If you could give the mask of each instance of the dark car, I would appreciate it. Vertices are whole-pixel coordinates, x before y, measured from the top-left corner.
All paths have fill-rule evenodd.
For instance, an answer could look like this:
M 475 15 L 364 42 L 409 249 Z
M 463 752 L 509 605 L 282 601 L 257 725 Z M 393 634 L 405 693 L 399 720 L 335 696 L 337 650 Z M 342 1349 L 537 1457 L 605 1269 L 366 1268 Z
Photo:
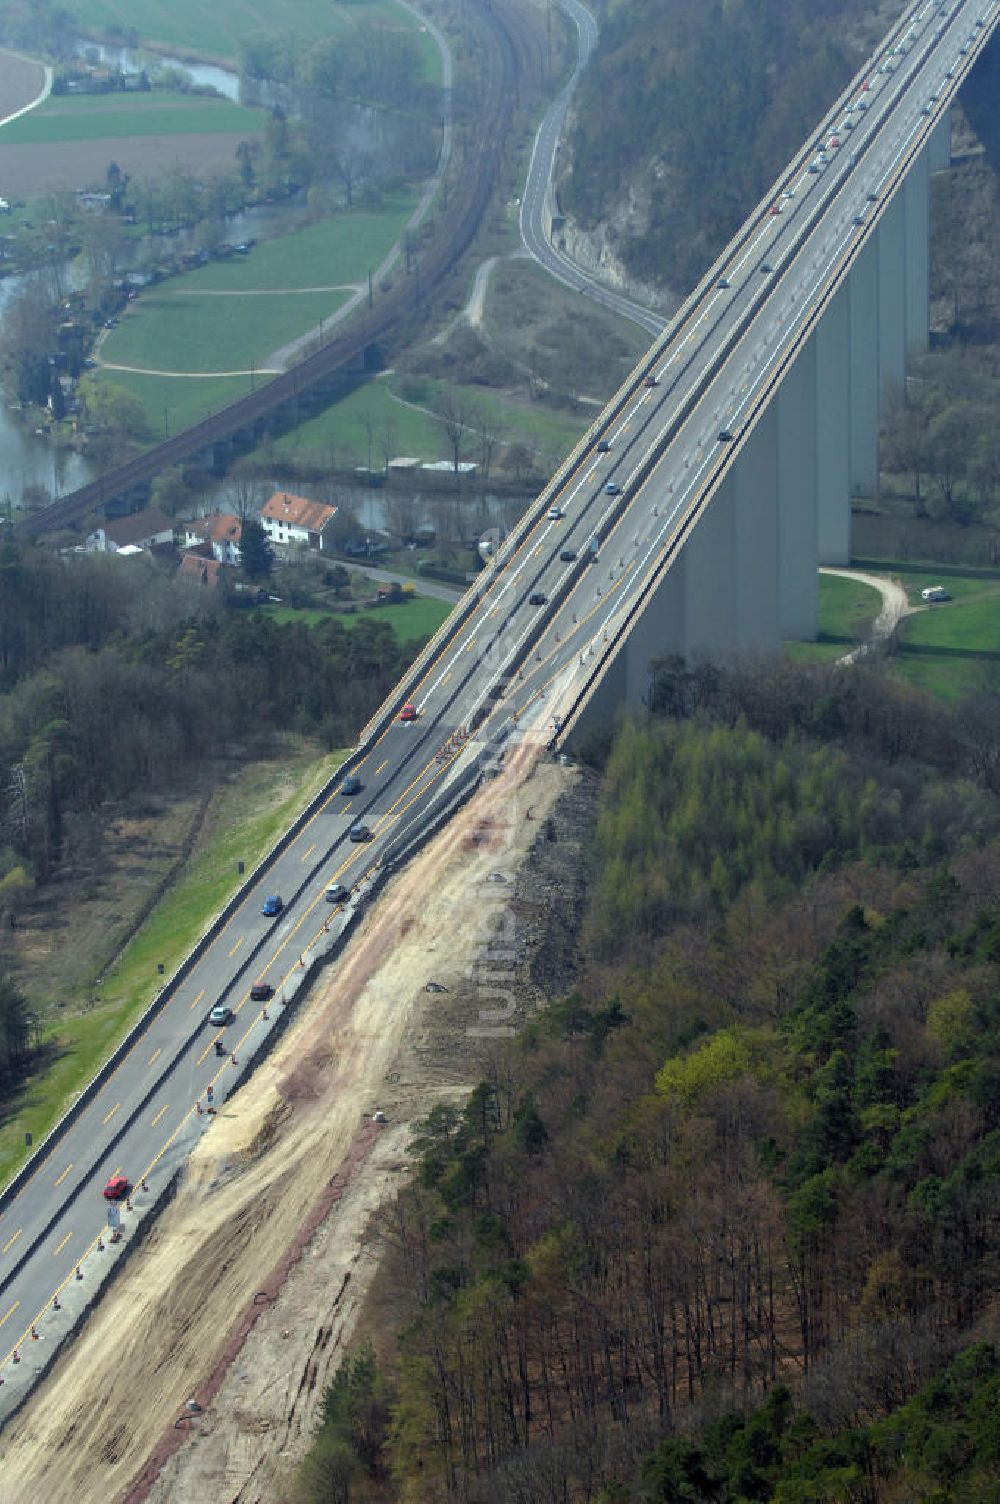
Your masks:
M 647 388 L 653 388 L 657 386 L 658 382 L 657 376 L 653 374 L 648 374 L 644 379 L 643 385 Z
M 577 553 L 572 549 L 568 548 L 561 551 L 559 557 L 562 562 L 572 562 L 576 560 L 578 556 Z
M 120 1201 L 127 1197 L 131 1188 L 129 1180 L 124 1175 L 113 1175 L 107 1182 L 103 1190 L 103 1196 L 109 1201 Z
M 211 1010 L 209 1016 L 209 1023 L 215 1026 L 225 1026 L 232 1020 L 233 1016 L 232 1010 L 226 1004 L 218 1003 Z
M 267 897 L 264 902 L 261 912 L 264 917 L 277 917 L 283 911 L 283 901 L 280 895 L 276 894 Z
M 262 1002 L 266 1001 L 273 996 L 274 990 L 273 986 L 266 982 L 256 982 L 251 986 L 250 993 L 250 999 L 253 1001 Z
M 723 276 L 718 279 L 716 286 L 720 289 L 727 290 L 731 287 L 731 283 L 729 277 Z
M 731 431 L 727 429 L 721 429 L 718 435 L 718 441 L 721 443 L 725 443 L 732 442 L 734 437 Z
M 372 839 L 372 832 L 371 827 L 363 823 L 358 823 L 351 827 L 349 833 L 349 837 L 352 842 L 365 842 Z
M 357 775 L 351 774 L 342 781 L 339 790 L 340 794 L 346 796 L 351 796 L 356 795 L 362 792 L 363 786 L 361 779 Z
M 620 492 L 621 488 L 618 484 L 612 481 L 608 481 L 605 487 L 606 494 L 610 496 L 617 496 Z
M 597 452 L 604 453 L 610 452 L 612 446 L 610 441 L 606 439 L 600 439 L 597 444 Z
M 760 263 L 759 270 L 761 273 L 766 275 L 772 273 L 772 267 L 767 261 Z
M 349 896 L 350 890 L 344 885 L 336 882 L 329 885 L 326 889 L 324 895 L 326 902 L 330 904 L 340 904 L 345 902 Z
M 544 593 L 535 591 L 529 597 L 529 604 L 533 606 L 544 606 L 547 602 L 547 598 Z

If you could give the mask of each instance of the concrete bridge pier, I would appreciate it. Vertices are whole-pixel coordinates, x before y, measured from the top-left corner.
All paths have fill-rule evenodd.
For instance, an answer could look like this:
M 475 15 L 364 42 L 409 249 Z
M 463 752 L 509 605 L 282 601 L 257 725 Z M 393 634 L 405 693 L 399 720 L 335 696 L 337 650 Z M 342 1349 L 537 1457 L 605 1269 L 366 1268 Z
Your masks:
M 889 393 L 905 394 L 906 360 L 927 347 L 929 335 L 929 225 L 930 173 L 950 163 L 950 118 L 944 117 L 888 202 L 865 204 L 865 220 L 880 211 L 877 225 L 749 435 L 703 509 L 589 705 L 586 719 L 592 723 L 624 704 L 648 704 L 654 664 L 665 659 L 777 647 L 783 639 L 815 637 L 818 613 L 817 563 L 844 564 L 850 559 L 851 497 L 877 494 L 879 479 L 879 424 Z
M 849 310 L 849 376 L 850 424 L 849 455 L 851 496 L 875 496 L 878 489 L 878 435 L 880 399 L 879 260 L 877 239 L 872 239 L 864 249 L 850 272 L 847 282 Z M 821 530 L 820 562 L 845 562 L 849 554 L 849 514 L 843 543 L 835 557 L 824 549 L 824 538 Z
M 854 461 L 854 411 L 855 387 L 852 379 L 855 361 L 854 331 L 861 321 L 849 281 L 833 297 L 811 340 L 815 363 L 815 407 L 817 560 L 822 564 L 846 564 L 850 555 L 850 499 L 857 483 Z M 872 431 L 865 436 L 876 449 L 871 468 L 877 473 L 877 430 L 873 420 Z M 869 339 L 868 362 L 874 360 L 874 339 Z
M 927 151 L 930 172 L 942 171 L 950 167 L 951 159 L 951 109 L 949 105 L 943 112 L 929 139 Z
M 772 408 L 776 412 L 777 472 L 777 572 L 778 628 L 781 639 L 810 640 L 816 636 L 818 615 L 818 581 L 814 565 L 818 555 L 819 463 L 817 340 L 813 335 L 806 344 L 785 377 Z M 846 457 L 847 412 L 846 393 L 842 395 L 842 425 L 839 451 L 831 446 L 831 466 L 840 457 L 839 508 L 848 512 L 848 487 Z
M 905 351 L 907 356 L 926 351 L 929 341 L 930 257 L 930 146 L 922 152 L 905 180 L 902 191 L 904 224 L 904 305 Z

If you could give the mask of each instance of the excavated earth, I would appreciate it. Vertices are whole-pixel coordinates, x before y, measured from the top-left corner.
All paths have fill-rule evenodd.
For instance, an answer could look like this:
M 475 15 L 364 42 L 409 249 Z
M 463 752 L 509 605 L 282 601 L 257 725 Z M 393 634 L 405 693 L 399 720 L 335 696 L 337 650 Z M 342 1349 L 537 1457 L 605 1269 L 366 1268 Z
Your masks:
M 379 1256 L 375 1214 L 405 1179 L 414 1127 L 437 1101 L 462 1099 L 494 1050 L 547 1001 L 573 986 L 588 853 L 596 817 L 596 780 L 584 770 L 559 766 L 525 747 L 389 886 L 342 956 L 315 984 L 297 1023 L 207 1132 L 149 1237 L 0 1442 L 3 1504 L 90 1504 L 147 1499 L 162 1504 L 278 1504 L 313 1433 L 322 1397 L 363 1315 Z

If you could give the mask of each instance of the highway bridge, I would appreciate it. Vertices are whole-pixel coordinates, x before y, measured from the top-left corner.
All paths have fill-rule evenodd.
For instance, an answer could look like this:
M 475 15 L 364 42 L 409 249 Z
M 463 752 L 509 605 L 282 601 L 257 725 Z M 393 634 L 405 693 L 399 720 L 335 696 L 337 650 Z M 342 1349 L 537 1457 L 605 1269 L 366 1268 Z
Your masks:
M 220 1104 L 301 999 L 313 969 L 329 963 L 390 870 L 514 747 L 556 745 L 606 700 L 642 699 L 650 658 L 674 651 L 771 645 L 815 630 L 817 562 L 847 558 L 850 497 L 876 484 L 878 408 L 886 383 L 902 384 L 907 356 L 927 342 L 928 175 L 949 160 L 949 103 L 997 26 L 998 0 L 918 1 L 891 31 L 508 539 L 361 737 L 356 753 L 224 911 L 111 1062 L 0 1200 L 0 1421 L 19 1404 L 118 1254 L 107 1242 L 101 1187 L 112 1173 L 129 1177 L 135 1198 L 122 1212 L 127 1244 L 210 1123 L 209 1094 Z M 220 1001 L 233 1012 L 224 1028 L 209 1023 L 209 1010 Z M 261 912 L 273 892 L 285 901 L 276 918 Z M 481 1031 L 503 1029 L 503 1019 L 486 1013 Z

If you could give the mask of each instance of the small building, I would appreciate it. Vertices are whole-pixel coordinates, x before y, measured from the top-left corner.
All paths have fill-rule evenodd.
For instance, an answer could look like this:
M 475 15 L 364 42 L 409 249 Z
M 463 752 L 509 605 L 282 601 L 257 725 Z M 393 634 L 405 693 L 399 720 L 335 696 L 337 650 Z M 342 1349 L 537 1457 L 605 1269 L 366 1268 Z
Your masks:
M 223 564 L 217 559 L 205 557 L 195 552 L 189 552 L 182 555 L 178 568 L 178 577 L 212 589 L 218 588 L 222 577 Z
M 242 526 L 240 519 L 233 515 L 216 512 L 184 524 L 184 549 L 191 549 L 207 543 L 212 557 L 221 564 L 235 566 L 240 564 L 240 545 Z
M 86 549 L 90 552 L 117 553 L 128 546 L 146 551 L 157 545 L 172 545 L 174 529 L 172 519 L 158 507 L 151 507 L 119 518 L 107 519 L 86 538 Z
M 321 551 L 330 547 L 329 527 L 337 513 L 336 507 L 285 492 L 275 492 L 261 509 L 260 520 L 270 542 L 276 546 L 299 545 Z

